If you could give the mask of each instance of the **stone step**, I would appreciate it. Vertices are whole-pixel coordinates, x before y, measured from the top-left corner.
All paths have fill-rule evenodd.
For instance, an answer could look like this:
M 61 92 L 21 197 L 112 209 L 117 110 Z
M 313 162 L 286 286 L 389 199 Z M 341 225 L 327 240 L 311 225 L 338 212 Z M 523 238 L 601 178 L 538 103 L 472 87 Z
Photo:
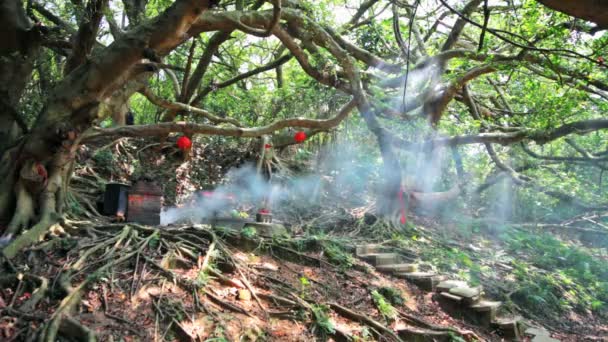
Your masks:
M 395 253 L 372 253 L 370 254 L 366 254 L 359 256 L 363 259 L 375 266 L 381 266 L 399 263 L 399 255 Z
M 440 296 L 451 301 L 459 303 L 463 301 L 462 300 L 463 298 L 456 295 L 451 294 L 447 292 L 442 292 L 441 291 Z
M 549 336 L 543 335 L 539 335 L 532 338 L 531 342 L 560 342 L 560 340 L 558 340 Z
M 439 292 L 446 292 L 453 288 L 460 287 L 467 287 L 468 283 L 464 281 L 456 280 L 447 280 L 440 282 L 437 286 L 436 291 Z
M 406 263 L 402 263 L 400 264 L 396 264 L 380 265 L 376 267 L 377 270 L 381 272 L 386 272 L 390 273 L 395 272 L 399 273 L 416 272 L 417 270 L 417 264 Z
M 433 272 L 395 272 L 394 275 L 398 277 L 403 278 L 415 284 L 425 291 L 433 291 L 439 282 L 443 281 L 442 277 Z
M 453 340 L 452 336 L 449 332 L 443 331 L 439 331 L 429 330 L 418 328 L 409 327 L 408 329 L 400 329 L 396 331 L 398 336 L 405 341 L 412 342 L 449 342 Z
M 493 324 L 499 329 L 503 336 L 509 339 L 514 340 L 520 340 L 522 335 L 519 330 L 518 323 L 521 318 L 517 317 L 499 317 L 494 320 Z
M 365 245 L 357 245 L 356 248 L 356 255 L 357 257 L 361 257 L 363 255 L 378 253 L 380 252 L 381 246 L 376 244 L 367 244 Z
M 543 328 L 532 327 L 525 329 L 525 335 L 532 337 L 535 336 L 548 336 L 551 334 L 547 330 Z
M 471 305 L 478 302 L 480 300 L 482 292 L 482 288 L 480 287 L 470 288 L 472 287 L 457 287 L 451 288 L 448 292 L 451 294 L 456 295 L 462 297 L 465 304 Z
M 480 300 L 480 301 L 470 306 L 471 309 L 478 312 L 485 312 L 496 311 L 502 304 L 502 302 L 498 301 L 497 301 Z

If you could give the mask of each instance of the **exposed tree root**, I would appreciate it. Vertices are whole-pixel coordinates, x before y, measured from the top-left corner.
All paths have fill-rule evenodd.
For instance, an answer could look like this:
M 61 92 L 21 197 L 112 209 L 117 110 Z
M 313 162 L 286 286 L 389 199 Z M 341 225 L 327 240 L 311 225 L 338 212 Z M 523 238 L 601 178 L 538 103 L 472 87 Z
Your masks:
M 63 336 L 70 338 L 71 340 L 75 340 L 85 342 L 94 342 L 97 340 L 95 335 L 90 329 L 83 325 L 75 319 L 71 317 L 66 317 L 60 321 L 59 332 Z
M 339 314 L 347 318 L 358 322 L 363 323 L 379 331 L 384 333 L 388 336 L 391 336 L 394 340 L 399 341 L 404 341 L 396 335 L 393 331 L 380 323 L 366 316 L 357 313 L 336 303 L 329 303 L 330 307 Z
M 18 182 L 16 188 L 16 194 L 17 200 L 15 212 L 4 235 L 10 238 L 22 229 L 27 228 L 30 221 L 34 220 L 34 200 L 31 194 L 26 189 L 22 182 Z
M 38 303 L 47 295 L 49 281 L 46 278 L 32 275 L 25 275 L 25 279 L 30 279 L 37 283 L 38 283 L 38 287 L 32 293 L 32 297 L 20 306 L 19 310 L 23 312 L 32 312 L 35 308 Z
M 50 320 L 43 329 L 40 335 L 40 341 L 49 342 L 53 342 L 55 341 L 63 321 L 70 316 L 72 312 L 80 301 L 82 294 L 88 285 L 98 277 L 114 266 L 124 262 L 130 259 L 134 256 L 139 253 L 147 246 L 151 239 L 156 237 L 158 233 L 153 233 L 141 242 L 136 250 L 128 253 L 120 258 L 111 261 L 99 268 L 92 274 L 85 278 L 78 286 L 71 290 L 67 296 L 63 299 L 58 309 L 55 311 Z M 68 324 L 73 327 L 73 322 Z M 123 231 L 127 231 L 126 227 Z M 122 233 L 119 237 L 123 236 Z
M 65 270 L 53 282 L 53 286 L 64 290 L 66 294 L 53 314 L 37 333 L 40 342 L 54 341 L 61 337 L 84 341 L 94 341 L 96 337 L 92 328 L 85 327 L 78 317 L 74 316 L 83 298 L 87 300 L 86 308 L 90 308 L 91 298 L 100 298 L 105 316 L 122 324 L 135 335 L 146 339 L 146 334 L 131 327 L 137 322 L 132 318 L 117 311 L 109 312 L 108 307 L 112 307 L 117 299 L 116 293 L 126 294 L 132 300 L 138 300 L 140 294 L 148 293 L 157 319 L 156 333 L 158 338 L 172 331 L 178 335 L 188 336 L 186 318 L 203 313 L 219 327 L 227 323 L 216 306 L 233 313 L 262 319 L 272 317 L 284 320 L 305 320 L 311 327 L 309 333 L 319 329 L 315 311 L 322 300 L 302 297 L 298 289 L 283 277 L 268 273 L 269 269 L 252 267 L 245 260 L 235 256 L 235 251 L 206 226 L 167 227 L 161 230 L 135 224 L 123 225 L 102 223 L 96 226 L 87 221 L 67 221 L 63 223 L 82 233 L 86 227 L 95 234 L 91 239 L 82 241 L 68 252 L 68 264 L 55 266 Z M 403 335 L 398 335 L 389 328 L 361 312 L 354 312 L 338 303 L 329 303 L 328 306 L 341 316 L 368 327 L 372 331 L 386 340 L 409 340 Z M 242 289 L 248 289 L 257 296 L 259 309 L 254 303 L 244 306 L 227 298 L 208 284 L 204 275 L 208 275 L 219 283 Z M 28 319 L 41 320 L 34 315 L 30 317 L 28 311 L 35 307 L 50 286 L 48 281 L 27 275 L 24 279 L 34 282 L 38 288 L 32 297 L 11 314 L 14 318 L 23 316 L 23 326 Z M 410 333 L 440 339 L 449 335 L 474 336 L 462 334 L 456 329 L 443 328 L 414 323 Z M 309 256 L 286 245 L 287 252 L 281 248 L 274 250 L 295 256 L 299 265 L 313 264 L 318 267 L 336 269 L 322 258 Z M 337 341 L 347 341 L 354 337 L 351 332 L 336 327 L 332 336 Z M 225 265 L 230 275 L 221 274 L 211 266 L 218 253 L 223 261 L 220 265 Z M 168 261 L 177 260 L 180 271 L 174 271 L 158 260 L 163 256 L 169 256 Z M 154 282 L 151 288 L 161 290 L 158 295 L 143 289 L 150 281 Z M 310 279 L 312 285 L 330 289 L 322 280 Z M 164 285 L 171 283 L 185 291 L 174 292 L 175 287 L 168 289 Z M 99 291 L 89 290 L 93 283 L 101 285 Z M 298 274 L 296 269 L 284 264 L 286 270 Z M 180 272 L 192 272 L 194 266 L 195 278 Z M 182 302 L 184 293 L 193 300 Z M 111 303 L 107 297 L 108 288 L 112 292 Z M 107 283 L 98 281 L 101 277 L 107 279 Z M 355 282 L 359 286 L 367 286 L 362 282 Z M 269 246 L 258 241 L 265 249 Z M 251 282 L 245 277 L 252 277 Z
M 444 327 L 431 324 L 427 322 L 412 315 L 407 314 L 399 311 L 399 315 L 409 321 L 415 325 L 441 333 L 442 332 L 448 334 L 453 333 L 471 340 L 477 340 L 481 341 L 482 339 L 473 332 L 471 331 L 461 331 L 457 329 L 450 327 Z
M 25 232 L 20 235 L 2 250 L 3 255 L 8 259 L 13 259 L 22 249 L 35 243 L 41 239 L 47 232 L 51 226 L 59 221 L 58 218 L 49 218 L 49 219 L 40 221 L 29 230 Z
M 168 278 L 169 280 L 174 281 L 179 285 L 190 292 L 197 293 L 202 292 L 214 302 L 219 305 L 229 310 L 246 315 L 252 317 L 250 313 L 243 309 L 237 306 L 222 300 L 221 299 L 190 280 L 182 277 L 167 269 L 150 259 L 145 257 L 145 260 L 160 272 L 164 276 Z

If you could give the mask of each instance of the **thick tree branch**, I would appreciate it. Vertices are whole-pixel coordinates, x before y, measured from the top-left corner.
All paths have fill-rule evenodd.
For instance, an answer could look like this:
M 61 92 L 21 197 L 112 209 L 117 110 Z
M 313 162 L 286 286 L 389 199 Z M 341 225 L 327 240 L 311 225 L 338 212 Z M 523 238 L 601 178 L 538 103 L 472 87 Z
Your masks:
M 352 26 L 356 25 L 361 18 L 372 6 L 376 4 L 379 0 L 368 0 L 364 2 L 363 2 L 357 11 L 346 26 Z
M 192 61 L 193 59 L 196 46 L 196 39 L 192 39 L 191 47 L 190 48 L 188 57 L 184 73 L 181 87 L 181 91 L 179 95 L 182 101 L 187 102 L 188 100 L 188 94 L 187 96 L 188 90 L 187 91 L 188 86 L 188 80 L 190 76 L 190 73 L 192 65 Z
M 520 145 L 523 151 L 528 155 L 536 159 L 564 162 L 578 162 L 595 163 L 599 162 L 608 161 L 608 157 L 600 157 L 592 156 L 592 158 L 583 157 L 565 156 L 551 156 L 541 155 L 531 150 L 529 146 L 523 142 Z
M 463 17 L 468 16 L 479 6 L 482 0 L 472 0 L 466 4 L 462 11 L 462 16 L 457 20 L 443 45 L 440 51 L 446 51 L 451 49 L 455 45 L 459 38 L 467 22 Z
M 508 32 L 491 28 L 486 28 L 486 32 L 490 33 L 496 37 L 510 44 L 523 49 L 544 52 L 551 52 L 562 53 L 562 54 L 587 60 L 599 66 L 608 67 L 608 66 L 590 57 L 576 51 L 564 49 L 557 49 L 539 48 L 532 46 L 528 41 L 526 44 L 522 44 L 506 37 L 502 33 L 506 33 L 513 36 L 514 35 L 521 39 L 524 38 L 511 32 Z M 439 0 L 442 4 L 452 12 L 458 15 L 460 19 L 461 19 L 479 28 L 483 28 L 483 25 L 476 22 L 468 18 L 468 16 L 452 7 L 444 0 Z
M 603 28 L 608 28 L 608 5 L 605 1 L 591 0 L 537 0 L 541 3 L 548 7 L 566 14 L 596 23 Z
M 210 121 L 215 124 L 225 123 L 229 123 L 239 127 L 242 125 L 237 120 L 230 118 L 223 118 L 215 115 L 205 110 L 191 106 L 187 104 L 176 102 L 171 102 L 161 98 L 156 95 L 148 88 L 144 87 L 140 92 L 151 102 L 157 106 L 177 112 L 183 111 L 184 112 L 188 112 L 196 114 L 206 118 Z
M 74 34 L 78 31 L 69 24 L 64 21 L 60 18 L 56 16 L 51 12 L 41 5 L 36 2 L 32 2 L 32 8 L 38 12 L 47 19 L 59 27 L 60 27 L 70 34 Z
M 199 103 L 207 95 L 213 91 L 230 86 L 240 81 L 255 75 L 261 73 L 277 68 L 286 63 L 294 57 L 290 54 L 286 54 L 271 62 L 263 66 L 253 69 L 249 71 L 236 76 L 226 81 L 219 83 L 210 85 L 206 87 L 202 90 L 192 102 L 193 103 Z
M 354 57 L 358 60 L 363 62 L 368 65 L 388 73 L 398 73 L 403 71 L 403 66 L 384 60 L 380 57 L 373 54 L 368 51 L 357 46 L 347 41 L 339 34 L 329 28 L 325 27 L 325 30 L 331 35 L 333 39 L 345 49 Z
M 108 128 L 93 128 L 86 132 L 83 137 L 83 141 L 91 140 L 103 136 L 126 136 L 131 137 L 154 136 L 163 136 L 173 132 L 180 132 L 188 134 L 198 134 L 215 135 L 239 137 L 259 137 L 263 135 L 271 134 L 279 130 L 290 127 L 325 129 L 326 130 L 337 126 L 346 118 L 352 109 L 354 100 L 350 100 L 337 115 L 329 119 L 317 119 L 295 118 L 280 120 L 265 126 L 249 128 L 233 127 L 222 127 L 210 125 L 180 122 L 170 123 L 163 123 L 152 125 L 139 125 Z
M 64 73 L 67 74 L 86 61 L 86 59 L 96 41 L 96 38 L 99 28 L 105 7 L 107 6 L 108 0 L 90 0 L 85 10 L 85 18 L 82 18 L 82 21 L 76 34 L 73 38 L 73 42 L 72 51 L 66 62 Z
M 222 31 L 216 33 L 210 38 L 205 50 L 198 63 L 189 81 L 186 92 L 184 92 L 183 101 L 187 103 L 192 103 L 196 104 L 200 101 L 198 100 L 191 101 L 193 95 L 195 91 L 200 85 L 200 83 L 208 68 L 211 63 L 213 55 L 217 52 L 221 44 L 228 40 L 231 35 L 231 31 Z

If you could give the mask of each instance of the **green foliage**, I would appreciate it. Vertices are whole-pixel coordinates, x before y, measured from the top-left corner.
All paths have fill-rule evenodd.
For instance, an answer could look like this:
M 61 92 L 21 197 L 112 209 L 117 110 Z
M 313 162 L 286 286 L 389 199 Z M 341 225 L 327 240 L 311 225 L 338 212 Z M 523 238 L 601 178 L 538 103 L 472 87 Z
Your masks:
M 312 305 L 311 310 L 313 315 L 312 320 L 313 325 L 311 331 L 322 339 L 326 339 L 328 335 L 333 334 L 335 331 L 334 326 L 329 317 L 329 313 L 330 309 L 327 305 L 320 304 L 316 305 Z
M 380 295 L 381 295 L 393 305 L 397 306 L 401 306 L 404 305 L 404 299 L 402 296 L 401 291 L 395 288 L 389 287 L 381 287 L 377 290 Z
M 578 247 L 565 244 L 547 233 L 533 234 L 525 232 L 517 232 L 510 234 L 508 242 L 510 250 L 514 253 L 523 253 L 527 256 L 528 262 L 520 261 L 515 263 L 515 269 L 514 274 L 521 283 L 520 287 L 513 298 L 524 302 L 540 312 L 544 312 L 549 307 L 558 312 L 574 309 L 583 310 L 605 311 L 608 303 L 608 270 L 603 263 Z
M 336 243 L 329 242 L 323 244 L 323 248 L 325 255 L 331 263 L 338 266 L 342 269 L 351 268 L 354 262 L 354 259 L 351 254 L 346 252 Z
M 95 152 L 93 156 L 93 160 L 95 161 L 97 165 L 108 168 L 112 166 L 115 160 L 115 158 L 113 154 L 110 149 L 100 149 Z
M 373 301 L 381 315 L 386 319 L 390 321 L 395 320 L 398 314 L 396 310 L 385 297 L 376 290 L 371 292 Z
M 241 230 L 241 235 L 246 238 L 253 238 L 257 236 L 257 232 L 255 228 L 253 227 L 246 227 Z
M 208 273 L 204 270 L 199 270 L 196 277 L 194 282 L 197 286 L 202 287 L 203 287 L 208 284 L 208 283 L 211 279 L 211 278 Z
M 71 192 L 68 192 L 66 200 L 68 205 L 68 211 L 73 214 L 76 215 L 81 215 L 86 211 L 82 206 L 79 201 L 75 198 Z
M 160 238 L 157 236 L 155 236 L 150 239 L 148 244 L 149 248 L 153 249 L 157 248 L 160 242 Z
M 460 336 L 452 332 L 450 332 L 450 342 L 465 342 L 468 340 L 466 340 Z

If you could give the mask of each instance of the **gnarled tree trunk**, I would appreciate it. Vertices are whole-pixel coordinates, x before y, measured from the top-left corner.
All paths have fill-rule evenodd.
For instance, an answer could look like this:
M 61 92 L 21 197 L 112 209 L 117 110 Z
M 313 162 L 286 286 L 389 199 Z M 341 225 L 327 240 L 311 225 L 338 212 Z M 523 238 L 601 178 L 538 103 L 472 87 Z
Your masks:
M 148 69 L 137 67 L 146 59 L 155 59 L 169 52 L 187 38 L 186 33 L 190 26 L 208 6 L 208 1 L 192 0 L 177 1 L 162 14 L 153 20 L 137 26 L 92 57 L 81 58 L 82 64 L 72 66 L 65 77 L 48 96 L 48 100 L 30 131 L 14 146 L 4 152 L 0 169 L 0 189 L 5 191 L 0 196 L 0 213 L 5 217 L 12 216 L 3 237 L 4 241 L 10 240 L 19 230 L 30 227 L 31 222 L 36 223 L 30 230 L 13 241 L 2 252 L 8 257 L 14 256 L 19 249 L 36 240 L 61 216 L 66 183 L 71 171 L 71 166 L 83 132 L 92 127 L 97 118 L 100 104 L 109 98 L 127 82 Z M 3 56 L 19 53 L 28 57 L 31 49 L 23 49 L 21 37 L 32 33 L 19 0 L 11 0 L 2 4 L 0 17 L 13 28 L 9 31 L 14 39 L 4 40 L 0 46 Z M 82 39 L 95 39 L 95 34 L 82 34 L 98 28 L 87 27 L 84 21 L 76 35 Z M 92 45 L 85 42 L 74 42 L 73 53 L 82 53 L 83 47 L 87 56 Z M 97 12 L 103 10 L 103 2 L 92 5 Z M 11 18 L 25 19 L 25 24 L 20 20 L 5 21 Z M 28 74 L 22 76 L 25 81 L 29 78 Z M 5 25 L 5 30 L 11 27 Z

